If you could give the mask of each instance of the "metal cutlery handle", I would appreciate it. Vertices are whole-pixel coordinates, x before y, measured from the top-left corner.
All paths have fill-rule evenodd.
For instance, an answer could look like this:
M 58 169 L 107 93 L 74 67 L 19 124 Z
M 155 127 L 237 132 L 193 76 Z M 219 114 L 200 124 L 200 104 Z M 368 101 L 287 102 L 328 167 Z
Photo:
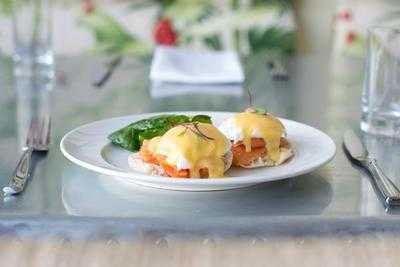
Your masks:
M 7 186 L 3 188 L 3 192 L 6 194 L 16 194 L 21 192 L 24 190 L 26 182 L 28 179 L 30 175 L 31 165 L 31 161 L 33 149 L 29 148 L 23 152 L 15 170 L 13 174 L 10 178 L 8 186 Z
M 366 161 L 366 166 L 370 172 L 372 176 L 375 181 L 379 191 L 380 191 L 383 196 L 386 203 L 386 204 L 391 205 L 400 205 L 400 192 L 399 190 L 394 184 L 384 173 L 378 164 L 376 159 L 370 158 Z

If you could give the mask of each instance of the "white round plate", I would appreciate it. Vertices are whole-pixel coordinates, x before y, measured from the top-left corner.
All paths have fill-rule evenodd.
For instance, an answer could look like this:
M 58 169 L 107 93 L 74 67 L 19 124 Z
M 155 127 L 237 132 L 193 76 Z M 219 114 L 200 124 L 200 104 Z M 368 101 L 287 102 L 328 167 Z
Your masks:
M 281 119 L 287 130 L 287 136 L 294 148 L 295 154 L 292 159 L 280 166 L 250 169 L 232 168 L 226 173 L 227 178 L 201 179 L 187 179 L 171 178 L 149 175 L 135 171 L 129 168 L 128 161 L 129 152 L 111 144 L 107 138 L 110 133 L 133 122 L 159 114 L 153 113 L 143 114 L 114 118 L 98 121 L 84 125 L 66 134 L 61 141 L 60 148 L 66 158 L 81 166 L 100 173 L 109 175 L 128 182 L 159 188 L 176 190 L 201 191 L 222 190 L 245 187 L 260 183 L 293 177 L 310 172 L 327 163 L 334 157 L 336 149 L 335 145 L 331 138 L 322 132 L 309 126 L 291 120 Z M 175 114 L 205 114 L 210 115 L 214 124 L 218 125 L 226 118 L 235 114 L 224 112 L 199 112 L 171 112 Z

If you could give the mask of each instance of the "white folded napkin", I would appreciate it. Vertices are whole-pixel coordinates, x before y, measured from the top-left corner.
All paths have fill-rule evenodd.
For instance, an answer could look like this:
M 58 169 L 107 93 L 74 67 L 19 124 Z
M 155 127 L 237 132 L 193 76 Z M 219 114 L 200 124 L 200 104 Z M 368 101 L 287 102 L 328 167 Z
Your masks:
M 237 53 L 230 51 L 195 51 L 187 49 L 159 46 L 155 50 L 151 67 L 150 78 L 153 81 L 157 81 L 181 83 L 203 84 L 208 83 L 242 83 L 244 80 L 244 75 Z

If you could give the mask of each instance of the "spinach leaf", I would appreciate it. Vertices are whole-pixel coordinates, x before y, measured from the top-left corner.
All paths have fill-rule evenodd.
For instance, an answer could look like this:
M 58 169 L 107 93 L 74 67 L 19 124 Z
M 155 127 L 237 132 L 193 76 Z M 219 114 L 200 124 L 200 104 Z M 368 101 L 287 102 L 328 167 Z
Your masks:
M 211 123 L 211 118 L 206 115 L 196 115 L 192 117 L 184 115 L 179 115 L 167 114 L 165 115 L 161 115 L 155 116 L 135 122 L 124 127 L 110 134 L 108 138 L 112 143 L 118 146 L 127 150 L 135 152 L 139 150 L 144 140 L 163 135 L 165 132 L 179 124 L 183 123 L 194 122 Z
M 196 115 L 191 118 L 191 122 L 196 122 L 207 123 L 211 124 L 211 120 L 209 116 L 207 115 Z

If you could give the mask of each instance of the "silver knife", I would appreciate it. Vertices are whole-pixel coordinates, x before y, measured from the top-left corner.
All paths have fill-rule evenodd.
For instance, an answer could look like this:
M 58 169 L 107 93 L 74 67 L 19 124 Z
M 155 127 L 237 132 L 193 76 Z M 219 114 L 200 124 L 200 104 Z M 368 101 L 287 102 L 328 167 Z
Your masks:
M 354 161 L 355 161 L 360 165 L 365 168 L 370 172 L 378 190 L 382 197 L 385 202 L 385 206 L 395 206 L 400 205 L 400 191 L 389 178 L 385 175 L 383 171 L 379 166 L 376 159 L 369 156 L 368 152 L 363 145 L 359 137 L 351 130 L 349 130 L 344 133 L 344 145 L 345 149 Z

